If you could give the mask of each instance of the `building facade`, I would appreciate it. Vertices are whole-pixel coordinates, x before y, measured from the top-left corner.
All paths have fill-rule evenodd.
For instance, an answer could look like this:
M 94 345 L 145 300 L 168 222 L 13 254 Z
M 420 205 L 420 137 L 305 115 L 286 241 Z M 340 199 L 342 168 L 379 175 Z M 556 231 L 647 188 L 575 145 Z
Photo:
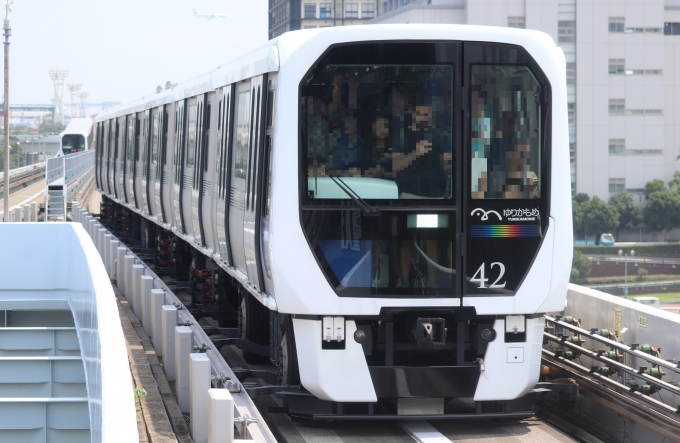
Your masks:
M 379 0 L 269 0 L 269 39 L 274 38 L 288 31 L 303 29 L 309 29 L 338 26 L 360 25 L 376 17 L 378 13 Z
M 448 23 L 513 27 L 540 30 L 550 35 L 564 51 L 567 63 L 572 191 L 596 195 L 605 200 L 612 194 L 626 190 L 633 193 L 638 204 L 644 204 L 644 184 L 653 179 L 670 180 L 679 166 L 680 139 L 680 0 L 497 0 L 381 0 L 378 16 L 366 24 L 389 23 Z

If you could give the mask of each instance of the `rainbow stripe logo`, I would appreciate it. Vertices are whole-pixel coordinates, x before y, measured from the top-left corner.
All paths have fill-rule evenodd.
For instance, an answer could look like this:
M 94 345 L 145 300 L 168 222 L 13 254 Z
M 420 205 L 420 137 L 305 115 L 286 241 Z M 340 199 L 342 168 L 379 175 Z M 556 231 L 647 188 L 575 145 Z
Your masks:
M 531 237 L 536 237 L 540 235 L 540 225 L 478 225 L 471 227 L 471 237 L 476 238 L 508 238 Z

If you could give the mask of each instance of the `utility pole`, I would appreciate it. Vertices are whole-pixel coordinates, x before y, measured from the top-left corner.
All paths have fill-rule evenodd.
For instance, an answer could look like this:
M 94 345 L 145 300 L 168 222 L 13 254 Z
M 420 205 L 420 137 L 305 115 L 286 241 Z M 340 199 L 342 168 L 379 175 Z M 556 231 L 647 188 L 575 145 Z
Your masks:
M 12 2 L 5 0 L 6 15 L 4 21 L 4 35 L 5 39 L 4 44 L 4 155 L 4 175 L 3 179 L 4 217 L 5 222 L 10 220 L 9 207 L 9 166 L 10 162 L 9 141 L 9 56 L 9 38 L 11 34 L 11 30 L 9 18 L 10 6 Z

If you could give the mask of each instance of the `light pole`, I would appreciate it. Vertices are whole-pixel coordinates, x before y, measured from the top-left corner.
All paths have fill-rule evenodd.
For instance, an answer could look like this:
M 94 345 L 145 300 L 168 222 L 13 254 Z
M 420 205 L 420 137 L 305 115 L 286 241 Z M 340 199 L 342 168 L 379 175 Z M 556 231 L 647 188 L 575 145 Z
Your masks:
M 9 60 L 9 38 L 11 34 L 11 30 L 9 18 L 10 6 L 9 0 L 5 0 L 6 15 L 4 21 L 4 57 L 5 55 L 4 64 L 4 149 L 5 153 L 4 176 L 4 216 L 5 220 L 9 221 L 11 217 L 9 217 L 9 164 L 10 160 L 9 145 Z
M 624 299 L 628 299 L 627 275 L 627 258 L 629 255 L 633 257 L 635 252 L 631 249 L 630 253 L 626 253 L 624 254 L 622 250 L 619 250 L 618 253 L 619 256 L 624 256 L 625 269 L 625 273 L 624 294 Z

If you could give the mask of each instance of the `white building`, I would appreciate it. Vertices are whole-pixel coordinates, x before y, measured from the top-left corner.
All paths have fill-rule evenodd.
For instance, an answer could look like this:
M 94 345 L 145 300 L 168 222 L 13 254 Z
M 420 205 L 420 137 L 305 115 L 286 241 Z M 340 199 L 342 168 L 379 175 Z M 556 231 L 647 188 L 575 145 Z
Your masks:
M 366 24 L 389 23 L 448 23 L 514 27 L 540 30 L 550 35 L 563 48 L 567 61 L 572 179 L 572 190 L 598 196 L 606 200 L 611 194 L 627 189 L 637 195 L 636 200 L 643 203 L 642 191 L 646 182 L 655 179 L 670 180 L 680 164 L 676 159 L 680 153 L 680 14 L 680 0 L 380 0 L 379 15 Z

